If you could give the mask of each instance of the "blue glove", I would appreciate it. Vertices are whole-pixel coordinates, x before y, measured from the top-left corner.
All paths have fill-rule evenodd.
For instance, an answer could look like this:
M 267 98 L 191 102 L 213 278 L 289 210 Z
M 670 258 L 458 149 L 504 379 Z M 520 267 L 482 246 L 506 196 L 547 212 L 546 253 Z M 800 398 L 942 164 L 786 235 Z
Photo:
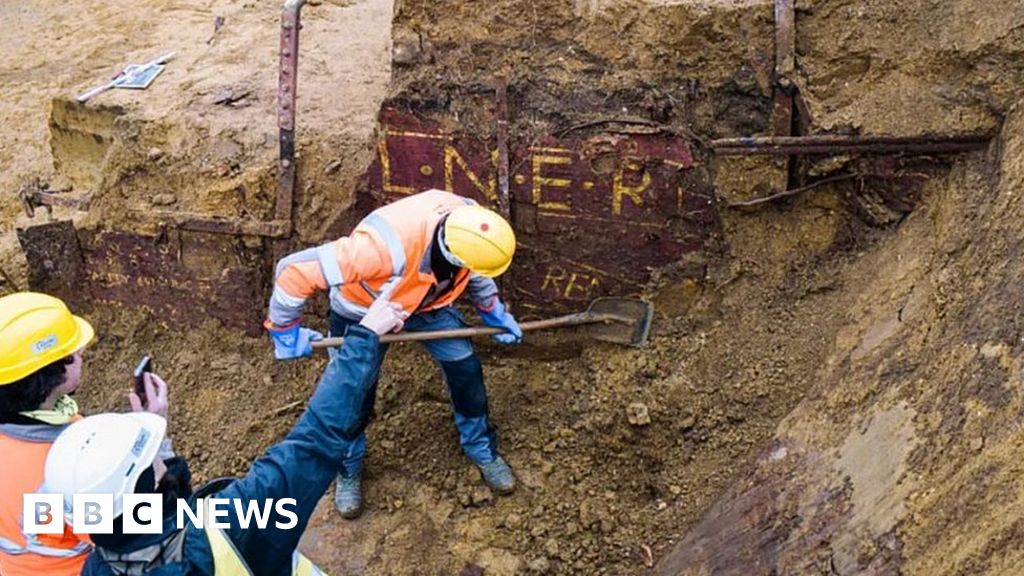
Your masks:
M 311 356 L 313 351 L 311 342 L 324 338 L 322 334 L 314 330 L 301 327 L 300 322 L 296 321 L 283 327 L 276 327 L 268 321 L 265 324 L 275 348 L 275 358 L 279 360 L 285 360 Z
M 493 335 L 492 339 L 503 344 L 508 344 L 521 343 L 523 336 L 523 332 L 514 317 L 506 309 L 502 301 L 495 296 L 489 308 L 477 308 L 478 314 L 487 326 L 506 329 L 506 333 Z

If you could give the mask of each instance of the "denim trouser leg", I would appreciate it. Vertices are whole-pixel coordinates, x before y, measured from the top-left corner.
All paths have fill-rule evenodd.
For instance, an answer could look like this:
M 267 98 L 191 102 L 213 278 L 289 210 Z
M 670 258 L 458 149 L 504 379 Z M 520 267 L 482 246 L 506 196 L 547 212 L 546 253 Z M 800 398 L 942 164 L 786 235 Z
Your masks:
M 487 395 L 480 361 L 474 353 L 470 340 L 465 338 L 421 342 L 441 368 L 448 390 L 461 445 L 467 456 L 476 464 L 485 464 L 497 458 L 496 434 L 489 421 Z M 468 325 L 459 313 L 451 306 L 437 310 L 416 314 L 406 321 L 405 330 L 412 332 L 462 328 Z
M 497 458 L 496 434 L 489 421 L 486 389 L 483 380 L 482 366 L 474 353 L 469 339 L 447 339 L 422 342 L 427 351 L 441 367 L 448 390 L 461 445 L 467 456 L 476 464 L 485 464 Z M 464 327 L 468 325 L 454 308 L 447 307 L 438 310 L 416 314 L 407 319 L 404 329 L 410 332 L 444 330 Z M 366 448 L 365 430 L 353 444 L 343 463 L 344 473 L 347 477 L 361 470 Z M 330 330 L 332 335 L 343 335 L 348 326 L 357 323 L 332 312 L 330 316 Z M 372 410 L 376 392 L 376 381 L 372 391 L 363 407 L 367 416 Z
M 349 452 L 343 456 L 341 475 L 351 477 L 361 473 L 366 449 L 365 425 L 364 429 L 360 431 L 358 438 L 350 443 Z M 359 322 L 342 317 L 332 311 L 329 319 L 330 335 L 335 336 L 345 336 L 348 327 Z M 378 380 L 374 380 L 371 389 L 359 407 L 351 406 L 352 410 L 359 410 L 364 422 L 368 422 L 369 417 L 373 411 L 376 395 Z M 382 363 L 387 351 L 388 345 L 382 343 L 380 360 Z

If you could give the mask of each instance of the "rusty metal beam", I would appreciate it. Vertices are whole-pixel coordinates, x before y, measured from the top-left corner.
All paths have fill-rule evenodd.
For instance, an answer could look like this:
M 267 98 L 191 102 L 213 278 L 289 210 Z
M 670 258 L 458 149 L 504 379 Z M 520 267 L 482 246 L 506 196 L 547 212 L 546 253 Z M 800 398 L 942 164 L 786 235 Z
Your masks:
M 783 137 L 749 137 L 720 139 L 712 141 L 708 144 L 717 154 L 730 155 L 787 155 L 810 154 L 865 153 L 918 153 L 957 152 L 984 149 L 992 137 L 988 134 L 963 134 L 958 135 L 878 136 L 842 135 L 822 135 Z
M 795 17 L 794 0 L 775 0 L 774 7 L 775 29 L 775 45 L 776 49 L 774 75 L 775 85 L 773 99 L 773 131 L 776 136 L 788 136 L 792 134 L 792 126 L 795 85 L 792 80 L 792 76 L 795 71 Z
M 773 99 L 773 105 L 772 124 L 773 134 L 777 136 L 788 136 L 792 134 L 792 127 L 794 103 L 794 97 L 788 94 L 781 87 L 776 87 Z
M 795 12 L 793 0 L 775 0 L 774 7 L 776 52 L 775 73 L 778 79 L 784 82 L 789 80 L 795 70 Z
M 299 39 L 301 9 L 306 0 L 285 0 L 282 11 L 280 48 L 278 122 L 279 130 L 279 160 L 278 193 L 275 210 L 275 220 L 292 222 L 294 189 L 296 180 L 295 149 L 295 125 Z
M 719 155 L 772 155 L 781 156 L 804 155 L 827 155 L 869 153 L 873 154 L 944 153 L 966 152 L 982 149 L 984 145 L 969 143 L 924 143 L 918 144 L 886 145 L 882 144 L 864 145 L 797 146 L 789 147 L 724 148 L 714 150 Z

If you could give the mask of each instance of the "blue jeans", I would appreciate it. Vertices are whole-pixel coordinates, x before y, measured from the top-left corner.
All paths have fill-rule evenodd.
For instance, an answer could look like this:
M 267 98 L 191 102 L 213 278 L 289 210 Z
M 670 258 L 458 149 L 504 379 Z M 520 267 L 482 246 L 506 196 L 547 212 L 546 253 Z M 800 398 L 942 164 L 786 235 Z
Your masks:
M 474 352 L 469 339 L 447 339 L 421 342 L 428 352 L 441 368 L 447 386 L 461 445 L 469 459 L 480 466 L 497 458 L 496 434 L 488 419 L 488 405 L 481 364 Z M 466 327 L 468 325 L 459 313 L 451 306 L 436 310 L 414 314 L 405 321 L 404 330 L 410 332 L 433 331 Z M 366 449 L 365 428 L 343 458 L 343 474 L 350 477 L 361 472 Z M 344 335 L 349 326 L 358 323 L 331 311 L 330 316 L 330 335 Z M 372 390 L 359 409 L 365 423 L 373 411 L 377 385 L 375 380 Z M 382 343 L 380 358 L 381 363 L 387 352 L 387 345 Z

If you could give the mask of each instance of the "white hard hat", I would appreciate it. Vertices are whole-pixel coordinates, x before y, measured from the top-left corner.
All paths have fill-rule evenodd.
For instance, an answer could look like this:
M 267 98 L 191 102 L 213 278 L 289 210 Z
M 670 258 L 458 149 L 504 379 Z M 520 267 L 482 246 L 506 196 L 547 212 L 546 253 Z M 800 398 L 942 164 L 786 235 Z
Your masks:
M 66 511 L 70 511 L 74 494 L 114 494 L 114 518 L 122 514 L 122 495 L 133 492 L 139 476 L 153 463 L 166 432 L 166 419 L 148 412 L 124 413 L 107 413 L 90 416 L 75 422 L 62 432 L 50 449 L 45 462 L 43 492 L 63 494 Z

